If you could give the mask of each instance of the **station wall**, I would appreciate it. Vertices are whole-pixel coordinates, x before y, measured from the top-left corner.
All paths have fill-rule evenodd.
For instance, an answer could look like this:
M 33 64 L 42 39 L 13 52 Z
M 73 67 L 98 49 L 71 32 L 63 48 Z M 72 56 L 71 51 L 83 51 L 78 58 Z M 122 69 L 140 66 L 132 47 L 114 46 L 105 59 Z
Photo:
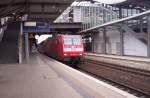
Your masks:
M 106 50 L 106 54 L 121 55 L 121 34 L 120 30 L 114 27 L 110 27 L 106 29 L 106 36 L 104 41 L 104 35 L 103 37 L 104 32 L 103 31 L 99 31 L 99 33 L 94 34 L 93 37 L 94 41 L 93 39 L 93 52 L 96 53 L 101 53 L 105 54 L 104 49 Z M 146 57 L 148 56 L 147 39 L 144 32 L 137 32 L 139 33 L 133 32 L 129 32 L 129 30 L 125 30 L 123 33 L 123 55 L 134 56 L 141 56 Z

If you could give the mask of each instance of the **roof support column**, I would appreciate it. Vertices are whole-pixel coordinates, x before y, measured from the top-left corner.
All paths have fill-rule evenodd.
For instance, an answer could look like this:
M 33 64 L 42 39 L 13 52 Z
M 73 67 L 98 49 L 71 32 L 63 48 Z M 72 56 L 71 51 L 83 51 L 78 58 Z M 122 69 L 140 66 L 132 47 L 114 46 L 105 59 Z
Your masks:
M 26 60 L 28 63 L 29 59 L 29 40 L 28 33 L 25 33 L 25 52 Z
M 140 18 L 140 33 L 143 33 L 143 20 L 144 19 Z
M 107 14 L 105 9 L 101 9 L 103 10 L 103 23 L 106 23 L 107 21 Z M 104 8 L 104 5 L 103 6 Z
M 148 38 L 148 57 L 150 57 L 150 15 L 148 16 L 147 17 L 147 26 Z
M 119 7 L 119 19 L 123 18 L 122 17 L 122 9 L 123 8 Z
M 122 29 L 120 28 L 119 32 L 120 30 L 120 56 L 123 56 L 124 54 L 124 37 L 123 33 L 124 33 Z
M 91 48 L 93 54 L 94 52 L 95 54 L 94 47 L 95 49 L 94 44 L 95 42 L 94 37 L 94 33 L 91 33 L 91 46 L 92 50 Z
M 22 40 L 23 34 L 23 30 L 22 21 L 20 24 L 20 28 L 19 41 L 19 63 L 22 63 L 23 61 L 23 38 Z
M 106 28 L 104 26 L 103 33 L 103 53 L 106 54 Z

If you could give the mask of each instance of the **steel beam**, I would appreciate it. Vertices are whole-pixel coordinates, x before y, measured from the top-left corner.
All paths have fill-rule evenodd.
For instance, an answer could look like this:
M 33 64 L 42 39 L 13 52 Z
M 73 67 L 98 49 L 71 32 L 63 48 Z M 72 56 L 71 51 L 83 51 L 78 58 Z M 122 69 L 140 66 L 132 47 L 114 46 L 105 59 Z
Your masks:
M 72 29 L 78 28 L 76 29 L 81 29 L 82 24 L 80 23 L 53 23 L 55 24 L 51 24 L 50 28 L 51 26 L 51 29 L 71 29 L 74 28 Z
M 29 2 L 25 1 L 27 2 L 17 2 L 12 4 L 12 6 L 25 5 L 28 3 L 28 5 L 32 5 L 30 6 L 37 5 L 45 5 L 50 6 L 48 5 L 59 7 L 67 6 L 71 4 L 72 3 L 59 2 L 31 2 L 27 1 Z M 0 4 L 0 8 L 4 8 L 10 4 Z
M 45 15 L 57 15 L 57 16 L 61 14 L 60 12 L 30 12 L 31 15 L 42 15 L 40 14 Z

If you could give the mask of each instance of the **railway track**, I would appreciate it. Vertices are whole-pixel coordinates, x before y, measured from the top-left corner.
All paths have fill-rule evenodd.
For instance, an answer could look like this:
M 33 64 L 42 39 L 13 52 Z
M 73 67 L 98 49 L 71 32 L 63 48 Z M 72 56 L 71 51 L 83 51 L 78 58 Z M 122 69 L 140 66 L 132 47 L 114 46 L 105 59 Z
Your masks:
M 143 96 L 147 98 L 150 98 L 150 72 L 142 70 L 130 68 L 122 66 L 116 65 L 105 63 L 100 62 L 88 59 L 84 59 L 84 61 L 83 63 L 78 65 L 78 69 L 79 67 L 81 71 L 82 70 L 85 71 L 105 81 L 110 82 L 108 83 L 117 86 L 119 88 L 128 89 L 125 91 L 131 91 L 134 95 Z

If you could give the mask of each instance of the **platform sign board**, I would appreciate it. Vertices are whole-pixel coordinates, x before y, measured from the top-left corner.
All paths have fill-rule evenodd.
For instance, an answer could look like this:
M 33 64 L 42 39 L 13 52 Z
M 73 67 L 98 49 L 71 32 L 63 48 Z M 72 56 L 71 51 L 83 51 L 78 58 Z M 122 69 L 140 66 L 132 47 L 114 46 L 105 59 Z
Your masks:
M 24 22 L 23 27 L 23 32 L 26 33 L 31 33 L 29 32 L 35 33 L 33 32 L 38 33 L 50 32 L 50 23 L 48 22 Z

